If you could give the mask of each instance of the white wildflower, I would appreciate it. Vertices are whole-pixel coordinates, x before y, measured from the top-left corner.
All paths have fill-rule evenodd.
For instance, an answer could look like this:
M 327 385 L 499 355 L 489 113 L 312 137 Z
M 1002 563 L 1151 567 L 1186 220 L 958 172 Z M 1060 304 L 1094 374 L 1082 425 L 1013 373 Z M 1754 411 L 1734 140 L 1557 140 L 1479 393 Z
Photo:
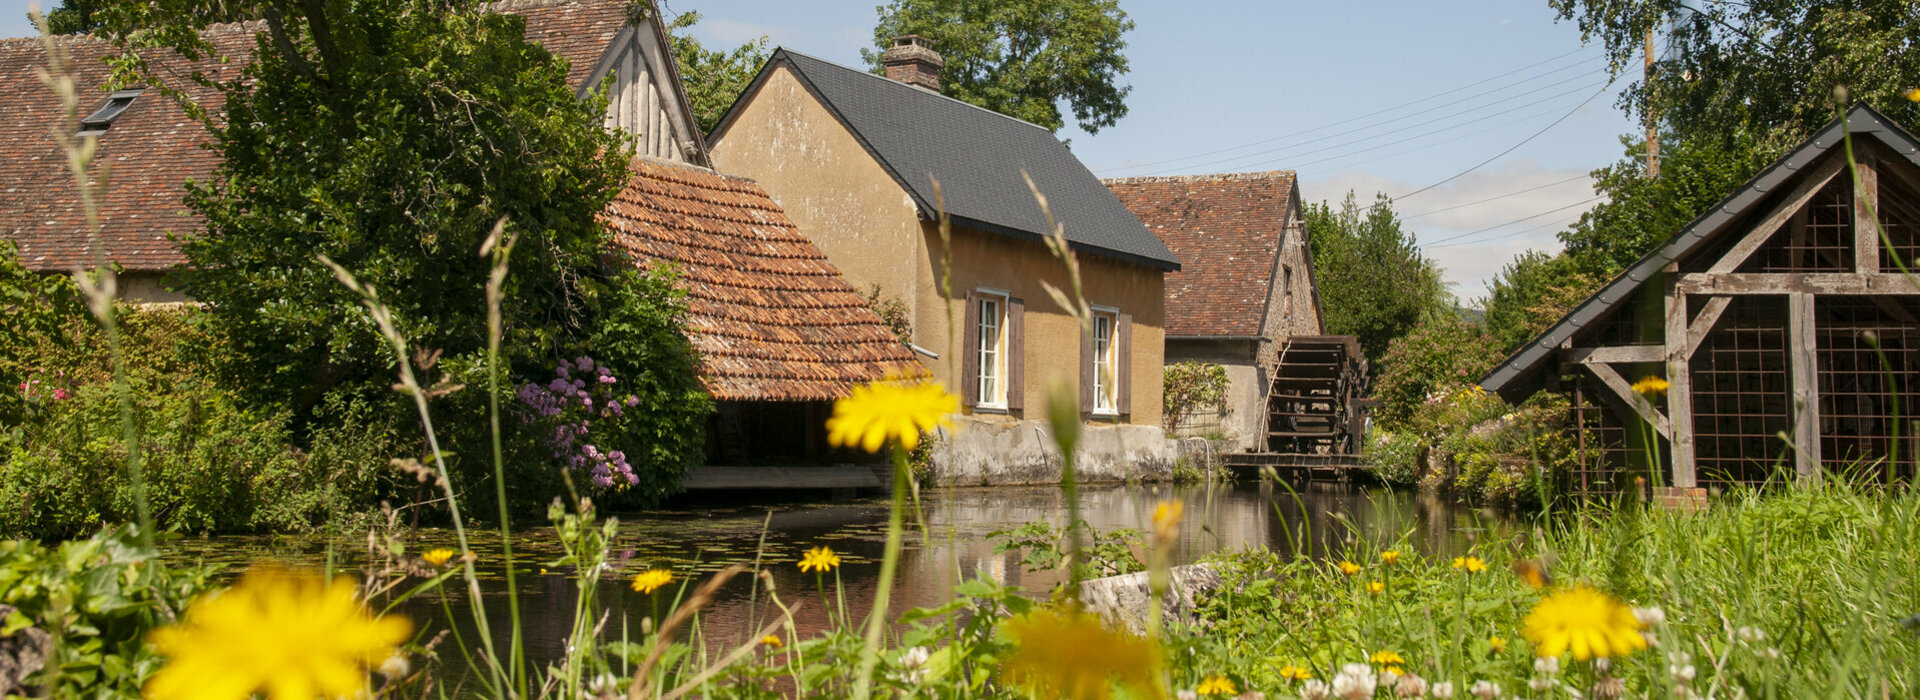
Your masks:
M 1689 683 L 1696 677 L 1697 673 L 1695 666 L 1689 664 L 1682 666 L 1670 667 L 1670 671 L 1675 682 L 1681 684 Z
M 1765 631 L 1757 628 L 1746 626 L 1742 626 L 1736 630 L 1736 635 L 1741 641 L 1748 642 L 1757 642 L 1764 641 L 1766 637 Z
M 1451 700 L 1455 694 L 1455 686 L 1453 682 L 1449 681 L 1442 681 L 1433 684 L 1431 691 L 1432 697 L 1438 700 Z
M 1391 688 L 1396 684 L 1400 677 L 1397 673 L 1390 669 L 1383 670 L 1377 675 L 1376 680 L 1378 687 Z
M 1425 696 L 1428 690 L 1428 684 L 1424 679 L 1415 674 L 1409 674 L 1400 677 L 1394 688 L 1395 696 L 1402 698 L 1421 698 Z
M 1351 663 L 1344 666 L 1341 672 L 1332 679 L 1332 690 L 1333 696 L 1342 700 L 1363 700 L 1374 696 L 1377 685 L 1377 680 L 1370 665 L 1363 663 Z
M 1481 700 L 1492 700 L 1501 696 L 1501 689 L 1498 684 L 1488 680 L 1479 680 L 1472 685 L 1469 692 L 1473 695 Z
M 1553 685 L 1553 679 L 1542 676 L 1533 677 L 1529 682 L 1529 687 L 1536 692 L 1543 692 L 1550 689 Z
M 383 675 L 391 679 L 395 679 L 406 676 L 411 671 L 411 663 L 406 655 L 396 651 L 379 666 L 378 671 Z
M 1302 683 L 1299 693 L 1302 700 L 1328 700 L 1331 690 L 1327 683 L 1318 679 L 1308 679 Z
M 1761 653 L 1762 657 L 1769 660 L 1776 660 L 1781 657 L 1781 652 L 1776 648 L 1770 647 Z
M 1666 614 L 1662 608 L 1655 606 L 1633 608 L 1633 614 L 1643 626 L 1651 628 L 1663 625 L 1666 621 Z
M 1184 689 L 1176 692 L 1176 700 L 1198 700 L 1198 693 L 1194 690 Z
M 1539 673 L 1548 676 L 1557 675 L 1560 671 L 1560 659 L 1557 657 L 1539 657 L 1534 660 L 1533 668 Z

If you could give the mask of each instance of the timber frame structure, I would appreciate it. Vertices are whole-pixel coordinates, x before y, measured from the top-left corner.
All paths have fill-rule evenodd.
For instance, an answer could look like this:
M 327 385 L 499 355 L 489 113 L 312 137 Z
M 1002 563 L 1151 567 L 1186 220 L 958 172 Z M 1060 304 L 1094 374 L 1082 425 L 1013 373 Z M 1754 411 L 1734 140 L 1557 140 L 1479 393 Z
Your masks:
M 1688 489 L 1819 479 L 1827 472 L 1877 480 L 1913 479 L 1920 448 L 1920 333 L 1920 280 L 1903 272 L 1920 259 L 1920 141 L 1872 107 L 1857 105 L 1646 256 L 1484 377 L 1481 386 L 1515 402 L 1541 389 L 1570 393 L 1580 455 L 1571 477 L 1575 494 L 1614 494 L 1656 464 L 1666 486 Z M 1670 382 L 1664 395 L 1636 393 L 1634 381 L 1659 376 Z

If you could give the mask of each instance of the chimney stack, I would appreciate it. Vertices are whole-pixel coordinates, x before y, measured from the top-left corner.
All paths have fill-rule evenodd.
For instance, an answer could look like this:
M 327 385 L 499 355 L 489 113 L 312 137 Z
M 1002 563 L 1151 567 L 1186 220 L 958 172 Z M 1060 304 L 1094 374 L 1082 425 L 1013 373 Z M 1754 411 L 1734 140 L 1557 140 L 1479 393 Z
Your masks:
M 944 64 L 942 56 L 932 48 L 932 41 L 919 35 L 902 35 L 894 37 L 894 45 L 883 53 L 881 59 L 888 78 L 906 84 L 924 88 L 936 93 L 940 92 L 940 72 Z

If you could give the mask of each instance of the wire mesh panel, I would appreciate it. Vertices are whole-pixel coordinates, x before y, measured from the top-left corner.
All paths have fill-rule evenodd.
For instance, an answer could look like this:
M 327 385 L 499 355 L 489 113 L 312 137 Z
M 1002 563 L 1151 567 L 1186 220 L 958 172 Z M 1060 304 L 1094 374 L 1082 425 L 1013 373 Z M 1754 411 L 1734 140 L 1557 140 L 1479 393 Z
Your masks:
M 1884 482 L 1912 477 L 1916 461 L 1913 419 L 1920 404 L 1920 330 L 1915 305 L 1898 297 L 1821 298 L 1816 302 L 1822 458 L 1826 471 L 1865 481 Z
M 1691 366 L 1697 482 L 1702 486 L 1757 485 L 1775 475 L 1790 453 L 1778 434 L 1791 429 L 1790 394 L 1787 370 L 1785 297 L 1752 296 L 1737 298 L 1693 356 Z
M 1851 180 L 1845 177 L 1837 177 L 1814 195 L 1804 208 L 1791 219 L 1739 268 L 1742 272 L 1845 272 L 1853 270 L 1853 240 L 1852 187 Z
M 1879 180 L 1879 203 L 1877 212 L 1886 240 L 1882 241 L 1880 266 L 1883 271 L 1893 272 L 1901 269 L 1902 265 L 1911 270 L 1920 259 L 1920 196 L 1899 177 L 1884 177 Z
M 1579 497 L 1610 497 L 1621 493 L 1629 480 L 1625 473 L 1628 460 L 1623 422 L 1594 392 L 1609 391 L 1583 372 L 1575 371 L 1572 379 L 1573 393 L 1571 404 L 1571 416 L 1576 429 L 1576 458 L 1570 474 L 1569 491 Z

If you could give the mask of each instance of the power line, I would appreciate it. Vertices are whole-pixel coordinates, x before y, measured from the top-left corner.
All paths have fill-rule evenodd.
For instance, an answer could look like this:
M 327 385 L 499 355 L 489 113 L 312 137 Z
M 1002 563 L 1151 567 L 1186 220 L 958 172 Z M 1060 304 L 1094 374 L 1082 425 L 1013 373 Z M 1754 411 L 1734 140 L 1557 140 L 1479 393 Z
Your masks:
M 1543 217 L 1569 209 L 1586 205 L 1606 198 L 1606 195 L 1599 195 L 1582 201 L 1559 207 L 1532 215 L 1486 227 L 1473 231 L 1442 238 L 1422 245 L 1423 248 L 1446 247 L 1453 245 L 1462 245 L 1484 241 L 1459 241 L 1465 238 L 1519 223 Z
M 1429 149 L 1439 146 L 1458 143 L 1470 137 L 1497 131 L 1510 129 L 1513 125 L 1531 122 L 1537 118 L 1558 113 L 1558 106 L 1547 110 L 1532 112 L 1516 118 L 1490 122 L 1486 122 L 1484 127 L 1456 135 L 1446 141 L 1434 142 L 1410 147 L 1383 155 L 1349 161 L 1340 161 L 1338 167 L 1296 167 L 1292 168 L 1302 175 L 1347 169 L 1392 158 L 1398 158 L 1406 154 Z
M 1611 80 L 1594 93 L 1556 120 L 1521 141 L 1493 156 L 1449 177 L 1407 193 L 1390 198 L 1396 201 L 1422 193 L 1470 173 L 1520 148 L 1564 121 L 1608 89 L 1613 84 Z
M 1477 205 L 1580 180 L 1585 179 L 1591 179 L 1591 174 L 1582 174 L 1570 178 L 1523 189 L 1475 201 L 1427 211 L 1400 217 L 1403 221 Z
M 1155 161 L 1122 165 L 1101 169 L 1103 173 L 1142 169 L 1215 155 L 1304 136 L 1328 129 L 1350 124 L 1354 121 L 1386 115 L 1502 78 L 1560 60 L 1588 49 L 1583 47 L 1500 74 L 1388 108 L 1326 123 L 1316 127 L 1205 152 Z M 1605 58 L 1604 54 L 1597 55 L 1586 61 L 1559 68 L 1426 109 L 1438 109 L 1489 94 Z M 1382 122 L 1362 126 L 1316 139 L 1321 140 L 1415 117 L 1419 114 L 1409 114 Z
M 1362 149 L 1303 163 L 1295 164 L 1296 169 L 1342 159 L 1396 145 L 1475 124 L 1479 118 L 1444 127 L 1394 141 L 1367 147 Z M 1528 107 L 1540 105 L 1576 93 L 1595 84 L 1590 83 L 1573 89 L 1561 92 L 1526 105 Z M 1302 156 L 1327 149 L 1323 148 L 1296 155 L 1294 157 Z M 1406 130 L 1402 129 L 1375 137 L 1377 138 L 1391 135 Z M 1364 142 L 1364 139 L 1341 145 L 1350 145 Z M 1538 115 L 1530 115 L 1517 121 L 1524 121 Z

